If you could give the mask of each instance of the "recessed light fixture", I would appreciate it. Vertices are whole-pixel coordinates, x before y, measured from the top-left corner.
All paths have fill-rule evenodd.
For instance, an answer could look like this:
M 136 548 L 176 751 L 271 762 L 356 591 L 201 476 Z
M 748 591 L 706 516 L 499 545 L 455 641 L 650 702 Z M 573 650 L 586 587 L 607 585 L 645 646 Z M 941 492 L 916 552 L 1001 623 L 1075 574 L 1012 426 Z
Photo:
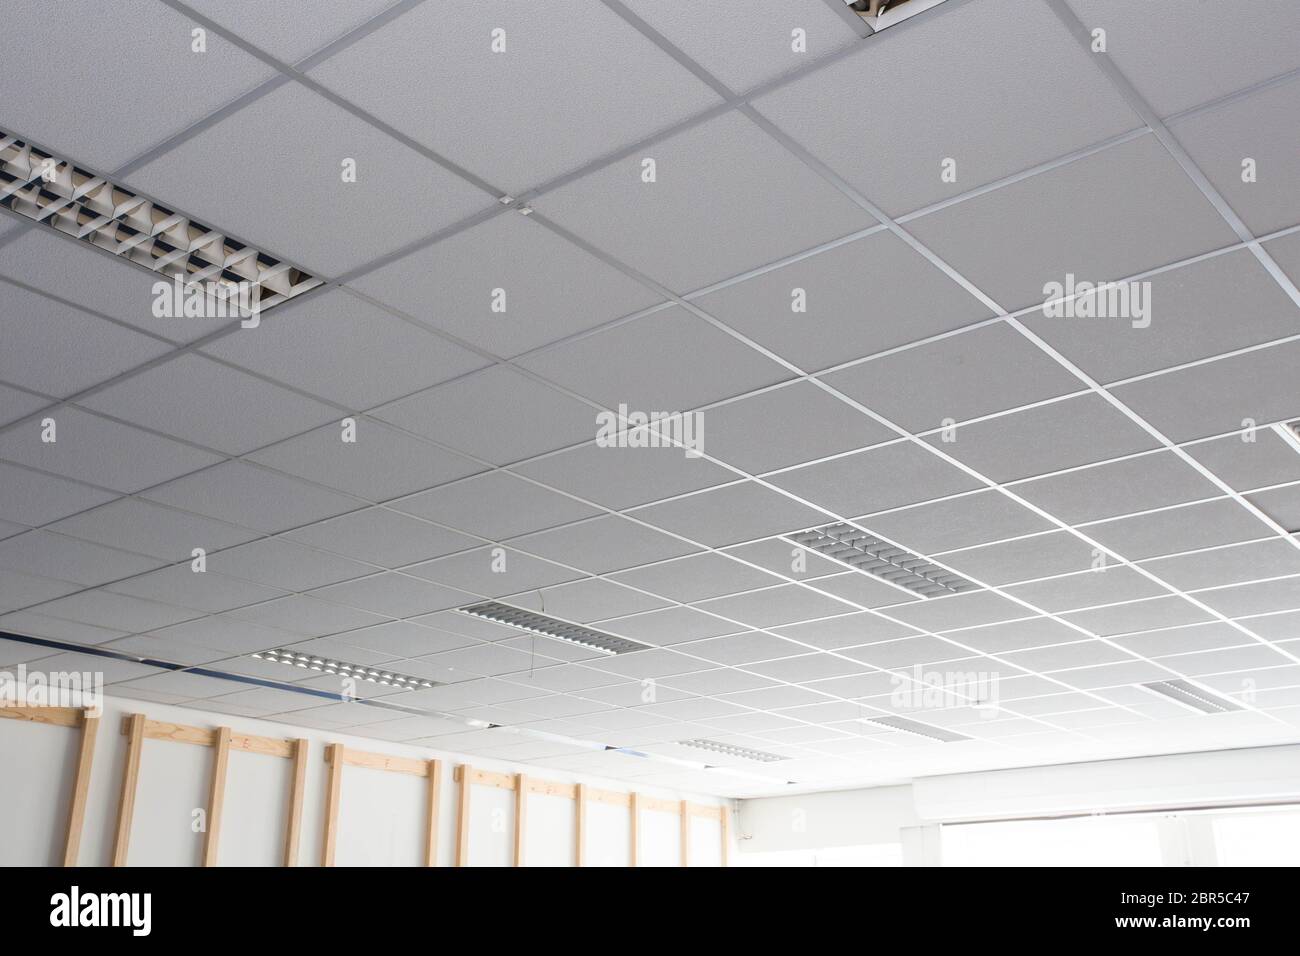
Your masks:
M 977 585 L 909 551 L 886 542 L 855 526 L 845 523 L 838 523 L 787 536 L 786 540 L 848 566 L 927 597 L 957 593 L 977 589 Z
M 776 754 L 733 745 L 705 738 L 678 741 L 680 745 L 700 749 L 727 756 L 767 763 L 781 761 L 789 758 Z
M 1286 423 L 1277 423 L 1272 426 L 1275 433 L 1297 453 L 1300 454 L 1300 420 Z
M 884 29 L 944 2 L 944 0 L 844 0 L 845 3 L 876 31 Z
M 241 306 L 258 313 L 319 286 L 323 281 L 208 227 L 139 196 L 120 185 L 80 169 L 71 162 L 0 131 L 0 205 L 25 218 L 91 244 L 167 278 L 179 278 L 191 288 L 205 282 L 207 291 L 221 297 L 241 294 Z
M 440 686 L 437 682 L 370 667 L 298 652 L 291 649 L 277 649 L 253 653 L 249 656 L 255 659 L 313 670 L 322 673 L 361 680 L 381 685 L 410 690 L 427 689 Z
M 894 730 L 944 742 L 954 742 L 968 740 L 972 738 L 949 730 L 902 717 L 887 716 L 858 718 L 860 723 L 880 725 Z
M 586 649 L 609 655 L 628 653 L 648 649 L 646 645 L 590 628 L 497 602 L 489 601 L 456 609 L 462 613 L 576 645 Z
M 1176 679 L 1141 684 L 1140 686 L 1151 692 L 1172 700 L 1202 714 L 1212 714 L 1245 710 L 1242 706 L 1224 697 L 1217 695 L 1186 680 Z

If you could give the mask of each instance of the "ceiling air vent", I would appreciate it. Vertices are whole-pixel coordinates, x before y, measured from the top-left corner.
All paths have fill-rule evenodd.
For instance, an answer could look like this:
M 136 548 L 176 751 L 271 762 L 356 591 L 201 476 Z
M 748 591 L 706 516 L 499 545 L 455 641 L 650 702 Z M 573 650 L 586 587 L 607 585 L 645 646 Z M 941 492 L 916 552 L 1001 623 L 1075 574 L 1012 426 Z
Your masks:
M 1154 693 L 1179 703 L 1200 713 L 1211 714 L 1244 710 L 1242 706 L 1228 699 L 1217 695 L 1185 680 L 1174 680 L 1145 683 L 1140 686 Z
M 489 601 L 456 609 L 462 613 L 576 645 L 610 655 L 622 654 L 647 649 L 646 645 L 600 631 L 501 603 Z
M 975 584 L 911 552 L 886 542 L 857 527 L 844 523 L 838 523 L 786 536 L 786 540 L 839 562 L 855 570 L 864 572 L 927 597 L 958 593 L 979 588 Z
M 703 738 L 679 741 L 679 745 L 705 750 L 722 755 L 735 757 L 759 762 L 768 763 L 786 760 L 785 756 L 738 746 Z
M 876 31 L 884 29 L 944 2 L 944 0 L 844 0 L 845 3 Z
M 0 205 L 18 215 L 95 246 L 170 279 L 180 277 L 190 290 L 204 282 L 204 293 L 221 299 L 238 295 L 241 309 L 247 313 L 260 312 L 321 285 L 323 281 L 127 190 L 0 130 Z
M 278 649 L 258 652 L 249 655 L 254 659 L 304 668 L 330 675 L 335 675 L 408 690 L 428 689 L 441 685 L 429 680 L 395 673 L 375 668 L 297 652 L 290 649 Z
M 860 718 L 860 722 L 880 725 L 894 730 L 944 742 L 954 742 L 973 739 L 970 737 L 931 725 L 901 717 L 884 716 L 880 717 Z

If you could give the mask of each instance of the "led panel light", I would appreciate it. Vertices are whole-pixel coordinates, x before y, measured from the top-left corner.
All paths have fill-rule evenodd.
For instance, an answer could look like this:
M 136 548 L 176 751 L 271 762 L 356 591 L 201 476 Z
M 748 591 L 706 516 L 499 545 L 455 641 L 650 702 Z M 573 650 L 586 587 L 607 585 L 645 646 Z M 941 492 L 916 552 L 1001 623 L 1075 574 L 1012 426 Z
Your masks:
M 688 740 L 678 741 L 680 745 L 704 750 L 723 755 L 766 763 L 781 761 L 789 758 L 781 755 L 760 751 L 703 738 L 697 738 Z
M 1228 699 L 1217 695 L 1186 680 L 1176 679 L 1141 684 L 1140 686 L 1156 694 L 1174 701 L 1203 714 L 1212 714 L 1244 710 L 1244 707 Z
M 958 593 L 979 588 L 975 584 L 909 551 L 886 542 L 855 526 L 845 523 L 837 523 L 784 537 L 792 543 L 832 559 L 853 569 L 867 573 L 926 597 Z
M 628 653 L 648 649 L 647 645 L 590 628 L 497 602 L 488 601 L 456 609 L 462 613 L 576 645 L 608 655 Z
M 860 722 L 880 725 L 894 730 L 944 742 L 954 742 L 968 740 L 972 738 L 949 730 L 902 717 L 889 716 L 860 718 Z
M 254 659 L 309 669 L 327 674 L 353 678 L 381 685 L 410 690 L 427 689 L 442 685 L 434 681 L 395 673 L 363 665 L 350 663 L 298 652 L 291 649 L 278 649 L 258 652 L 249 655 Z
M 211 299 L 237 300 L 241 315 L 261 312 L 322 285 L 323 281 L 208 227 L 139 196 L 124 187 L 80 169 L 70 162 L 0 131 L 0 205 L 25 218 L 91 244 L 170 279 L 179 277 L 188 292 L 200 286 Z

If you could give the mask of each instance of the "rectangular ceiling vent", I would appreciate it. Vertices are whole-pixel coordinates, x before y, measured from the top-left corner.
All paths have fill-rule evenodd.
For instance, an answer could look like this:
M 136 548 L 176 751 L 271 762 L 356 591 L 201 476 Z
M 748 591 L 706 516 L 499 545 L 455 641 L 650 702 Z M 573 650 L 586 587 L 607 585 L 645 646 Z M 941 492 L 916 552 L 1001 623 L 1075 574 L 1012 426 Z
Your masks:
M 321 280 L 142 197 L 0 130 L 0 207 L 69 236 L 84 241 L 170 279 L 178 277 L 192 290 L 201 282 L 204 293 L 220 298 L 237 298 L 243 313 L 260 312 L 323 284 Z
M 609 655 L 628 653 L 648 649 L 647 645 L 541 614 L 497 602 L 488 601 L 456 609 L 462 613 L 572 644 Z
M 298 652 L 287 648 L 257 652 L 249 655 L 254 659 L 312 670 L 331 675 L 360 680 L 381 685 L 411 690 L 428 689 L 441 685 L 436 682 L 375 668 Z
M 687 740 L 679 741 L 680 745 L 708 751 L 722 755 L 740 758 L 759 762 L 768 763 L 790 759 L 785 756 L 733 745 L 705 738 L 698 738 Z
M 945 0 L 844 0 L 845 3 L 875 31 L 885 29 L 939 4 Z
M 978 589 L 977 585 L 911 552 L 886 542 L 857 527 L 844 523 L 838 523 L 787 536 L 788 541 L 832 559 L 853 569 L 867 573 L 926 597 L 958 593 Z
M 881 717 L 866 717 L 859 719 L 863 723 L 875 724 L 899 731 L 943 742 L 955 742 L 973 739 L 967 736 L 938 727 L 902 717 L 885 716 Z
M 1140 686 L 1156 694 L 1174 701 L 1203 714 L 1212 714 L 1244 710 L 1245 708 L 1229 699 L 1215 694 L 1185 680 L 1174 680 L 1145 683 Z

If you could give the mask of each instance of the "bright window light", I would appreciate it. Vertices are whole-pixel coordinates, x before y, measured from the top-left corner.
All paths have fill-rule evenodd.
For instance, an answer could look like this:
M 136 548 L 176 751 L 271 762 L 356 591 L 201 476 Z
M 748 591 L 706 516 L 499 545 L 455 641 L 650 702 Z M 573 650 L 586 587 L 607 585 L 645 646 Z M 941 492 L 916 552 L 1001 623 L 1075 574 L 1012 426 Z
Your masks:
M 1162 859 L 1156 818 L 1136 816 L 1132 817 L 1096 817 L 1056 820 L 999 822 L 942 826 L 941 831 L 943 866 L 1162 866 Z
M 1300 866 L 1300 811 L 1275 811 L 1273 812 L 1217 815 L 1213 823 L 1218 863 L 1222 866 Z

